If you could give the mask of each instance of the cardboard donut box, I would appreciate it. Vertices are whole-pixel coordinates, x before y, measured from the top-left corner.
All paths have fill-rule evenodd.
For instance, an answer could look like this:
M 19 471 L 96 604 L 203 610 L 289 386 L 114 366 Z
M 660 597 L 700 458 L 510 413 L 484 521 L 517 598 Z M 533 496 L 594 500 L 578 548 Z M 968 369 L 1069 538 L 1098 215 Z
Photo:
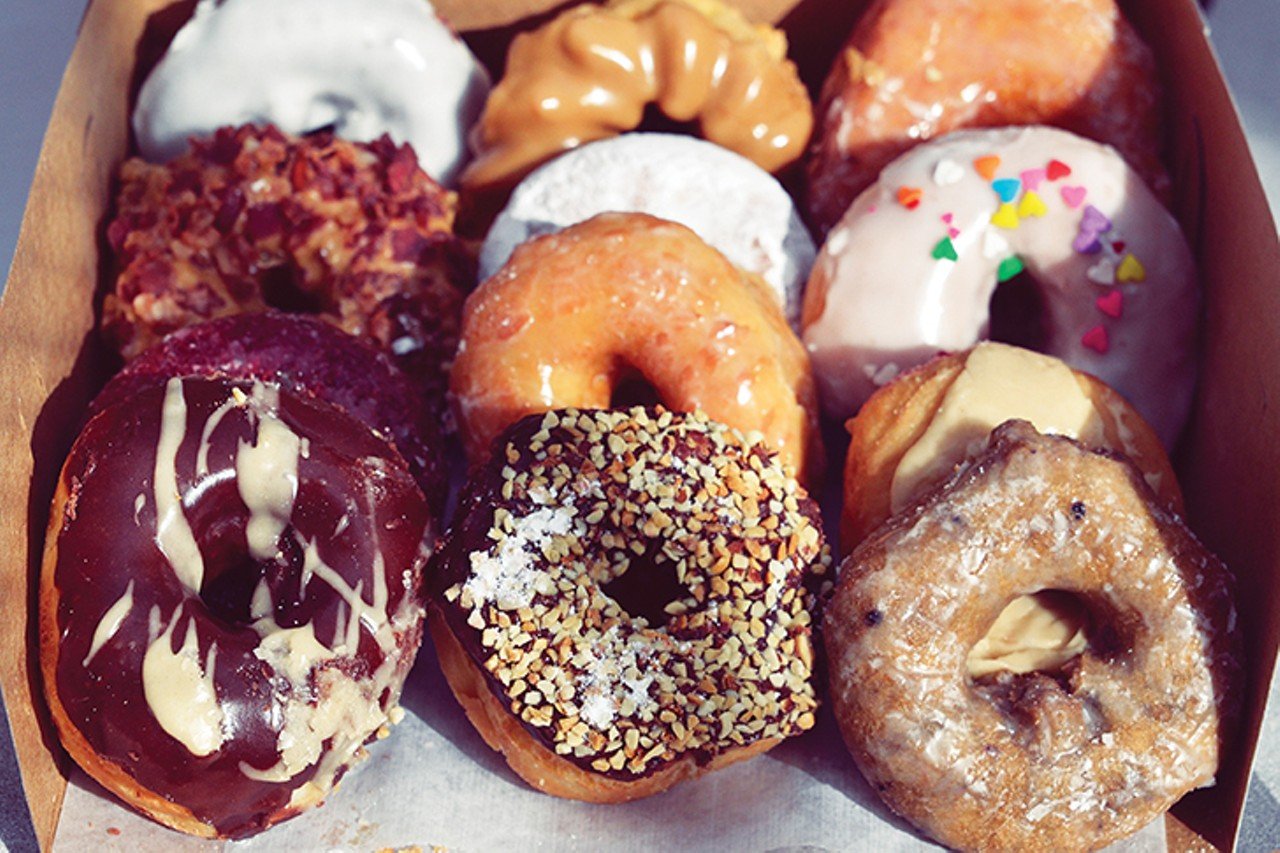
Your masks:
M 36 836 L 44 849 L 52 848 L 72 766 L 52 730 L 43 701 L 35 641 L 36 594 L 48 507 L 62 462 L 79 428 L 87 404 L 116 364 L 94 330 L 110 268 L 103 234 L 111 213 L 116 170 L 131 149 L 128 116 L 141 79 L 194 8 L 192 0 L 93 0 L 87 8 L 43 144 L 0 314 L 0 519 L 0 597 L 6 618 L 0 631 L 0 682 Z M 1198 259 L 1203 291 L 1199 385 L 1193 418 L 1176 455 L 1194 531 L 1234 569 L 1248 659 L 1245 710 L 1214 787 L 1186 796 L 1165 822 L 1170 849 L 1233 848 L 1280 636 L 1280 295 L 1280 243 L 1237 116 L 1194 0 L 1124 0 L 1126 13 L 1155 51 L 1166 87 L 1166 160 L 1176 181 L 1173 206 Z M 742 0 L 739 5 L 755 20 L 779 22 L 789 35 L 791 56 L 815 91 L 865 3 L 857 0 Z M 436 0 L 437 9 L 460 30 L 497 77 L 511 35 L 565 5 L 545 0 Z M 432 838 L 431 812 L 450 809 L 446 801 L 422 811 L 420 840 Z M 673 821 L 669 846 L 679 849 L 682 840 Z M 357 794 L 340 789 L 330 801 Z

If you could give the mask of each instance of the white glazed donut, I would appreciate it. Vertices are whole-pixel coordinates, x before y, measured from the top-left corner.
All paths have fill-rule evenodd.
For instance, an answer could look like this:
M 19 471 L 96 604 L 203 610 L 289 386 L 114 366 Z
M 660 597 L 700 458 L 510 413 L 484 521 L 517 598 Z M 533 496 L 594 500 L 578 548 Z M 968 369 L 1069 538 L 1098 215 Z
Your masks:
M 793 326 L 797 325 L 803 286 L 817 251 L 788 194 L 772 176 L 744 157 L 712 143 L 691 136 L 651 133 L 631 133 L 595 142 L 563 154 L 530 174 L 520 183 L 487 235 L 479 259 L 482 280 L 500 269 L 517 246 L 531 238 L 559 230 L 604 212 L 640 212 L 685 225 L 741 269 L 759 275 L 778 295 Z
M 467 158 L 466 133 L 480 113 L 490 85 L 486 71 L 426 0 L 222 0 L 202 0 L 140 90 L 133 126 L 144 157 L 162 163 L 186 151 L 188 137 L 207 135 L 220 126 L 267 122 L 298 135 L 330 125 L 345 140 L 366 142 L 387 133 L 398 143 L 411 143 L 425 172 L 449 186 Z
M 942 351 L 965 350 L 988 334 L 990 301 L 998 283 L 1024 268 L 1035 279 L 1043 305 L 1046 352 L 1109 383 L 1136 407 L 1168 447 L 1176 440 L 1188 413 L 1194 382 L 1197 291 L 1194 263 L 1179 225 L 1114 150 L 1054 128 L 1022 128 L 955 133 L 918 147 L 891 163 L 845 214 L 821 250 L 806 293 L 803 337 L 812 357 L 825 408 L 833 417 L 849 418 L 880 384 Z

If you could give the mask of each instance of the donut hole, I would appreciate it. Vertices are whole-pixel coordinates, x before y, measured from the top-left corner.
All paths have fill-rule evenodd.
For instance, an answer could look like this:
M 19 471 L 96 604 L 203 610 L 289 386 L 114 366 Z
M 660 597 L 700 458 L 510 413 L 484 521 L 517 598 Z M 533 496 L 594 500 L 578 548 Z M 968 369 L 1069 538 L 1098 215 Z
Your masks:
M 688 596 L 688 589 L 678 580 L 674 562 L 667 560 L 654 560 L 645 555 L 631 557 L 626 569 L 601 585 L 601 590 L 631 617 L 644 619 L 650 627 L 659 628 L 665 626 L 671 616 L 666 609 L 669 605 Z
M 637 132 L 672 134 L 698 137 L 702 136 L 701 124 L 697 121 L 678 121 L 665 114 L 657 103 L 652 102 L 645 105 L 640 124 L 636 128 Z
M 986 336 L 992 340 L 1036 351 L 1044 351 L 1048 341 L 1045 305 L 1040 287 L 1033 277 L 1025 271 L 997 285 L 989 304 L 989 328 Z
M 637 369 L 629 365 L 624 364 L 615 369 L 609 408 L 622 409 L 638 406 L 652 407 L 663 403 L 654 385 Z
M 1093 650 L 1093 635 L 1097 633 L 1091 611 L 1083 597 L 1067 591 L 1049 589 L 1016 598 L 1005 607 L 986 632 L 970 650 L 967 661 L 970 678 L 981 679 L 1006 672 L 1015 676 L 1037 673 L 1066 678 L 1074 663 L 1086 649 Z
M 259 277 L 262 296 L 268 306 L 287 313 L 304 314 L 321 314 L 326 307 L 316 294 L 306 292 L 297 286 L 294 273 L 288 264 L 263 270 Z

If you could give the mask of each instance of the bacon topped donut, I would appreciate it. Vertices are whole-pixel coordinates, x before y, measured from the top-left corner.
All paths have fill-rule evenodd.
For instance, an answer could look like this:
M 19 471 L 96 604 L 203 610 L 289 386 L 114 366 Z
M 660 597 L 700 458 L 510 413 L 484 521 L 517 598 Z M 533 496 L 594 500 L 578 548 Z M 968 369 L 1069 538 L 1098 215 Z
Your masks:
M 700 415 L 636 408 L 612 411 L 564 410 L 526 417 L 503 435 L 490 462 L 474 472 L 432 575 L 432 631 L 445 673 L 474 726 L 529 784 L 558 796 L 600 802 L 619 802 L 653 794 L 679 781 L 760 753 L 814 724 L 811 618 L 812 586 L 829 563 L 816 506 L 764 446 Z
M 403 459 L 376 432 L 334 406 L 263 382 L 187 377 L 145 387 L 100 410 L 89 422 L 66 460 L 51 513 L 41 584 L 41 663 L 50 710 L 68 752 L 88 773 L 135 808 L 171 827 L 206 837 L 244 837 L 324 800 L 367 741 L 399 720 L 398 696 L 421 639 L 423 608 L 417 589 L 434 537 L 433 518 Z
M 246 126 L 219 129 L 212 138 L 193 140 L 190 152 L 162 166 L 132 158 L 123 165 L 117 213 L 107 232 L 119 273 L 104 305 L 102 330 L 129 360 L 170 331 L 199 321 L 235 313 L 264 311 L 270 306 L 320 315 L 348 332 L 366 338 L 394 356 L 401 367 L 423 386 L 426 398 L 440 409 L 447 367 L 455 351 L 461 302 L 474 276 L 473 263 L 452 231 L 456 198 L 421 171 L 412 149 L 382 138 L 367 144 L 345 142 L 325 133 L 298 139 L 271 127 Z

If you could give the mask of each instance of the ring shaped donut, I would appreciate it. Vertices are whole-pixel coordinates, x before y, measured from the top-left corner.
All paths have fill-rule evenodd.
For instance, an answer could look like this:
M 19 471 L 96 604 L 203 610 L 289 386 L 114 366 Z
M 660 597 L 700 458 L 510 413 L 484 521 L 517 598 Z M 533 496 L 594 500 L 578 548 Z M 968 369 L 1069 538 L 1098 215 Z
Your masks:
M 526 417 L 501 437 L 495 457 L 472 475 L 455 521 L 434 565 L 432 630 L 449 683 L 477 729 L 532 786 L 558 796 L 598 802 L 622 802 L 655 793 L 677 782 L 758 754 L 814 724 L 810 615 L 814 583 L 828 562 L 816 506 L 766 448 L 701 415 L 635 408 L 609 411 L 564 410 Z M 618 599 L 615 584 L 628 584 L 648 615 L 635 615 Z M 670 574 L 673 600 L 652 591 Z
M 822 450 L 817 422 L 815 391 L 806 355 L 766 285 L 739 270 L 685 227 L 640 214 L 604 214 L 520 246 L 505 266 L 472 294 L 464 309 L 462 341 L 450 380 L 459 424 L 472 460 L 483 459 L 496 435 L 526 414 L 560 408 L 608 408 L 620 383 L 636 374 L 652 385 L 664 407 L 680 411 L 704 410 L 710 417 L 747 433 L 754 431 L 806 480 L 821 471 Z
M 1049 124 L 1116 148 L 1161 199 L 1168 197 L 1169 179 L 1161 160 L 1161 87 L 1152 52 L 1122 14 L 1116 0 L 886 0 L 877 0 L 864 12 L 824 82 L 817 110 L 819 125 L 808 159 L 808 209 L 812 224 L 825 233 L 888 163 L 915 145 L 958 130 L 1019 125 Z
M 432 530 L 427 506 L 405 463 L 380 436 L 336 408 L 260 383 L 176 377 L 122 400 L 92 417 L 67 458 L 53 505 L 41 583 L 41 664 L 52 715 L 66 748 L 89 774 L 134 807 L 168 826 L 205 837 L 244 837 L 323 800 L 369 739 L 398 718 L 398 696 L 421 639 L 423 608 L 417 593 Z
M 1173 447 L 1189 413 L 1196 369 L 1197 276 L 1195 264 L 1179 224 L 1114 150 L 1053 127 L 1033 127 L 957 132 L 913 148 L 885 168 L 877 182 L 858 198 L 826 239 L 805 292 L 803 332 L 828 414 L 842 419 L 852 416 L 881 383 L 943 351 L 965 350 L 991 333 L 991 302 L 999 284 L 1027 271 L 1039 302 L 1038 316 L 1026 320 L 1044 327 L 1036 348 L 1104 381 L 1132 403 L 1168 447 Z
M 1185 792 L 1212 783 L 1239 698 L 1240 644 L 1228 572 L 1177 519 L 1160 506 L 1133 465 L 1059 437 L 1041 435 L 1024 422 L 1012 421 L 994 431 L 990 448 L 956 477 L 880 528 L 846 559 L 824 621 L 835 713 L 857 765 L 888 805 L 943 844 L 960 849 L 1023 850 L 1100 849 L 1161 815 Z M 969 675 L 967 655 L 1011 600 L 1051 589 L 1079 597 L 1089 611 L 1088 648 L 1056 676 L 1041 672 L 980 678 Z
M 462 175 L 462 186 L 471 192 L 508 189 L 535 167 L 568 148 L 637 128 L 648 104 L 655 104 L 669 118 L 678 122 L 697 121 L 703 138 L 743 155 L 767 171 L 777 172 L 800 156 L 813 128 L 812 104 L 793 64 L 785 59 L 786 36 L 770 27 L 753 27 L 738 11 L 715 0 L 623 0 L 603 5 L 583 4 L 573 7 L 538 30 L 515 37 L 507 59 L 505 76 L 494 88 L 471 138 L 476 157 Z

